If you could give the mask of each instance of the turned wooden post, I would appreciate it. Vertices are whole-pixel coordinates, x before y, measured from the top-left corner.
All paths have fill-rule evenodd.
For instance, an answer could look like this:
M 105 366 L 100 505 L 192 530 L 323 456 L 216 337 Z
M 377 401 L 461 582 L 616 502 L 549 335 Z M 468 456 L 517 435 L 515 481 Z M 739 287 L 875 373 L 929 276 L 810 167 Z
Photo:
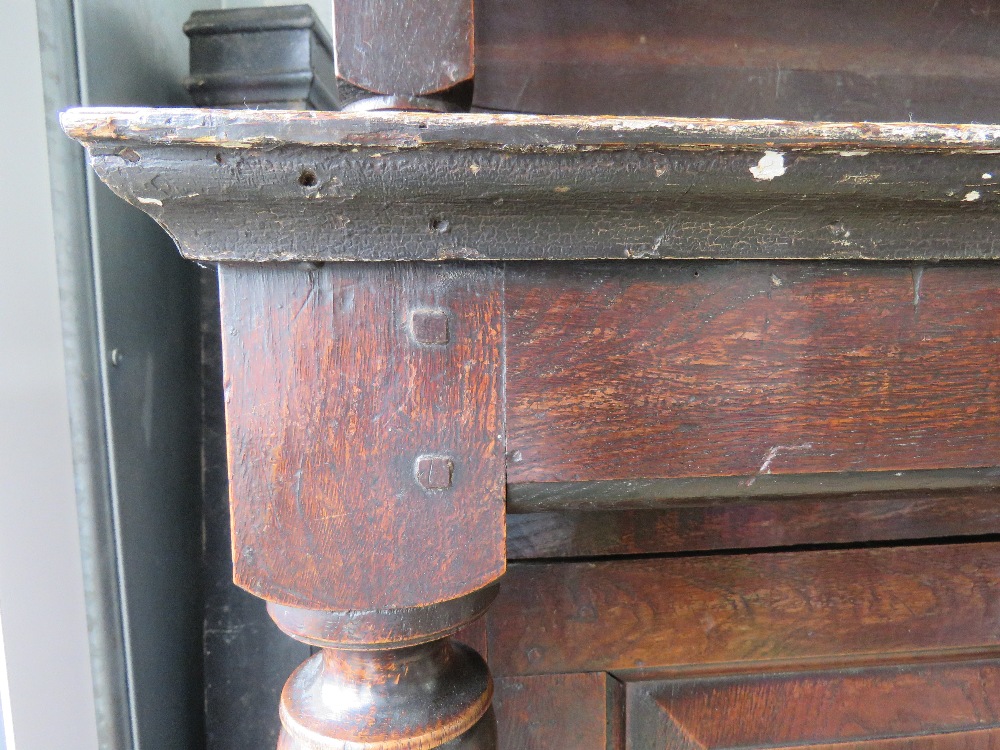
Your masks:
M 235 575 L 236 583 L 267 600 L 272 617 L 288 635 L 324 649 L 293 674 L 281 696 L 282 748 L 434 748 L 470 733 L 462 747 L 492 748 L 490 705 L 493 683 L 479 654 L 449 640 L 449 635 L 484 612 L 496 594 L 495 582 L 504 571 L 501 278 L 498 266 L 487 265 L 330 263 L 318 267 L 308 264 L 221 265 L 220 271 Z
M 269 604 L 270 614 L 287 635 L 323 649 L 294 672 L 283 692 L 280 711 L 283 728 L 278 748 L 400 747 L 431 748 L 440 746 L 482 749 L 495 747 L 496 729 L 490 706 L 493 691 L 491 677 L 481 657 L 472 649 L 447 637 L 450 632 L 484 612 L 496 594 L 495 585 L 457 600 L 417 609 L 341 613 L 299 609 Z
M 220 267 L 236 582 L 267 600 L 272 619 L 291 637 L 323 649 L 291 675 L 281 697 L 281 749 L 493 747 L 492 682 L 482 657 L 448 636 L 483 613 L 497 593 L 492 581 L 503 572 L 503 476 L 499 415 L 500 349 L 496 273 L 489 268 L 457 274 L 447 268 L 266 266 L 249 269 Z M 184 27 L 192 41 L 191 93 L 200 105 L 239 104 L 302 108 L 445 110 L 456 107 L 456 86 L 472 76 L 472 9 L 469 0 L 405 3 L 370 0 L 336 1 L 336 50 L 307 7 L 199 12 Z M 297 180 L 305 192 L 320 192 L 332 177 L 304 168 Z M 268 61 L 262 71 L 251 64 L 259 58 Z

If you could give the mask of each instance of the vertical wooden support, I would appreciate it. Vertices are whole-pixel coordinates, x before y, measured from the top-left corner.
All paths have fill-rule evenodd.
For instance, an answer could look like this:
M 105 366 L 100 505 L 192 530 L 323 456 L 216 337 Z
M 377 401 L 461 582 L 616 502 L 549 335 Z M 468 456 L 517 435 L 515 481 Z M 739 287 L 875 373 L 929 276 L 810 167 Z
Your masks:
M 496 265 L 331 263 L 318 267 L 308 264 L 224 264 L 220 269 L 235 582 L 268 601 L 272 618 L 291 636 L 324 649 L 293 674 L 282 697 L 283 748 L 433 748 L 461 738 L 462 747 L 490 748 L 495 729 L 487 713 L 493 689 L 487 669 L 477 653 L 449 641 L 447 636 L 486 611 L 505 567 L 502 384 L 502 275 Z
M 495 268 L 342 265 L 328 268 L 278 266 L 221 270 L 235 581 L 268 600 L 271 617 L 289 636 L 324 649 L 293 674 L 282 694 L 280 748 L 431 748 L 454 743 L 470 748 L 493 747 L 496 727 L 489 709 L 493 684 L 480 656 L 447 637 L 486 610 L 504 568 L 500 276 Z M 352 100 L 361 109 L 448 109 L 442 96 L 473 76 L 471 0 L 399 3 L 382 0 L 338 0 L 334 3 L 339 107 Z

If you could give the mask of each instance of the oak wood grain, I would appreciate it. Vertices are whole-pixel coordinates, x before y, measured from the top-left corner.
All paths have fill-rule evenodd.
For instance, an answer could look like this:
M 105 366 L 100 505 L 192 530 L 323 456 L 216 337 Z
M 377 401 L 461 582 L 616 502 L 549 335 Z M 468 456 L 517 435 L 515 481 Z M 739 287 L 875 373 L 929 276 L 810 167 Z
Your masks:
M 605 673 L 515 676 L 496 679 L 494 706 L 498 724 L 498 750 L 618 750 L 613 733 L 613 727 L 617 717 L 609 715 L 609 708 L 616 708 L 608 699 L 616 681 Z
M 626 683 L 629 749 L 670 747 L 679 750 L 734 750 L 738 748 L 780 748 L 850 747 L 859 750 L 954 750 L 961 748 L 984 750 L 996 747 L 1000 736 L 1000 705 L 996 698 L 1000 685 L 1000 662 L 976 661 L 905 666 L 881 666 L 858 669 L 753 674 L 685 680 L 639 681 Z
M 506 284 L 508 378 L 508 482 L 543 482 L 742 475 L 751 486 L 756 475 L 996 466 L 1000 461 L 1000 269 L 994 265 L 866 265 L 762 262 L 751 263 L 508 265 Z
M 235 581 L 269 601 L 310 609 L 372 610 L 422 606 L 459 597 L 496 580 L 504 570 L 503 479 L 500 374 L 502 357 L 500 276 L 496 266 L 333 264 L 319 268 L 295 265 L 225 266 L 220 269 L 231 499 L 233 512 Z M 411 314 L 432 309 L 448 315 L 451 337 L 447 345 L 424 345 L 412 337 Z M 453 462 L 449 480 L 425 487 L 416 468 L 421 457 L 430 455 Z
M 490 663 L 496 675 L 693 667 L 709 669 L 732 663 L 798 662 L 821 659 L 844 662 L 872 655 L 995 649 L 1000 643 L 1000 543 L 975 543 L 867 549 L 561 563 L 511 563 L 499 595 L 488 616 Z

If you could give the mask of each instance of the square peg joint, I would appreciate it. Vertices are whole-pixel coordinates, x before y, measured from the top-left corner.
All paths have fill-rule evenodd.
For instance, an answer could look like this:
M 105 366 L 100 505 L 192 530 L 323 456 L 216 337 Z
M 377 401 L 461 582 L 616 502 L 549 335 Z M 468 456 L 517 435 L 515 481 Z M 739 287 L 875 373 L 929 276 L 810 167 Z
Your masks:
M 435 455 L 422 455 L 417 458 L 415 469 L 418 482 L 425 490 L 442 490 L 447 489 L 451 486 L 454 469 L 454 463 L 449 457 Z
M 449 320 L 446 312 L 441 310 L 416 310 L 411 315 L 410 322 L 411 332 L 414 340 L 421 344 L 442 346 L 448 344 L 450 340 Z

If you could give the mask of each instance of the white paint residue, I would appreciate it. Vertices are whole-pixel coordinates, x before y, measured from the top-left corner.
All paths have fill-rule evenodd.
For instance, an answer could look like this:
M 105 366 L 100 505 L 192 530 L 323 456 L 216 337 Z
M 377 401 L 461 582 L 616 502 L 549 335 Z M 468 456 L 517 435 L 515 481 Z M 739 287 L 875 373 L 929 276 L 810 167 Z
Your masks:
M 979 191 L 974 190 L 969 192 L 964 196 L 963 200 L 967 202 L 973 202 L 978 200 L 982 197 Z
M 163 205 L 162 201 L 158 199 L 152 198 L 137 197 L 138 201 L 143 204 L 149 204 L 159 206 Z
M 851 157 L 866 156 L 871 152 L 865 151 L 839 151 L 839 155 L 843 157 Z
M 981 179 L 985 180 L 989 180 L 993 178 L 993 177 L 992 173 L 983 173 L 981 177 Z
M 771 151 L 766 151 L 764 155 L 758 162 L 757 166 L 749 168 L 752 175 L 756 180 L 771 180 L 786 174 L 786 168 L 784 162 L 784 156 L 781 152 Z

